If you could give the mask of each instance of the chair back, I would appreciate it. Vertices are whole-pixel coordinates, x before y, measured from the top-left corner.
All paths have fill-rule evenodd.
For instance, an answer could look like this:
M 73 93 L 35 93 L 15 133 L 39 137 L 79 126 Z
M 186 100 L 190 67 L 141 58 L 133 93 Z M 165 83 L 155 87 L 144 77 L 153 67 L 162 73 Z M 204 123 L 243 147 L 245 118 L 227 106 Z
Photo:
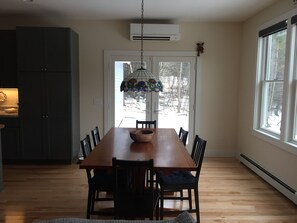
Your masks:
M 153 181 L 151 181 L 146 188 L 145 175 L 146 173 L 150 173 L 150 177 L 153 177 L 153 159 L 140 161 L 141 160 L 121 160 L 114 158 L 112 160 L 114 180 L 114 202 L 115 214 L 116 218 L 129 218 L 144 217 L 148 217 L 152 218 L 154 215 L 154 188 Z
M 207 141 L 204 140 L 197 135 L 195 137 L 193 146 L 191 156 L 197 167 L 196 172 L 196 177 L 199 179 L 200 174 L 203 160 L 204 156 L 205 149 L 206 147 Z
M 81 147 L 84 159 L 87 157 L 92 150 L 90 137 L 89 135 L 85 135 L 87 136 L 83 139 L 82 139 L 80 143 L 81 143 Z
M 96 126 L 91 132 L 93 140 L 94 146 L 94 147 L 98 145 L 101 139 L 100 140 L 100 136 L 98 126 Z
M 188 135 L 188 131 L 185 130 L 181 127 L 180 126 L 179 137 L 180 139 L 185 146 L 186 144 Z
M 86 135 L 86 137 L 80 141 L 82 151 L 84 159 L 86 159 L 87 156 L 91 153 L 92 149 L 91 145 L 90 136 L 88 135 Z M 89 183 L 90 182 L 92 177 L 91 172 L 91 170 L 87 169 L 86 170 Z
M 152 121 L 142 121 L 136 120 L 136 128 L 156 128 L 157 126 L 157 122 L 156 120 Z

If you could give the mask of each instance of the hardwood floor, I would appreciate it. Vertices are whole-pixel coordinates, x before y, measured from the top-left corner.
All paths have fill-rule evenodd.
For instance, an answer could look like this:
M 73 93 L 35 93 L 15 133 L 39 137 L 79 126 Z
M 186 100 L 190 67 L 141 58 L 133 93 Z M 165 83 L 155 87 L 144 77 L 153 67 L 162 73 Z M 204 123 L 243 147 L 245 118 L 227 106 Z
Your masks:
M 238 161 L 232 158 L 206 158 L 202 167 L 200 182 L 200 201 L 201 223 L 247 223 L 251 222 L 260 223 L 297 223 L 297 206 L 248 169 Z M 80 170 L 78 165 L 40 165 L 36 166 L 20 165 L 4 165 L 4 189 L 0 194 L 0 222 L 11 223 L 29 223 L 36 219 L 45 219 L 61 217 L 76 217 L 85 218 L 86 214 L 87 186 L 87 178 L 84 170 Z M 187 202 L 166 202 L 165 207 L 187 208 Z M 101 207 L 107 207 L 113 203 L 108 202 Z

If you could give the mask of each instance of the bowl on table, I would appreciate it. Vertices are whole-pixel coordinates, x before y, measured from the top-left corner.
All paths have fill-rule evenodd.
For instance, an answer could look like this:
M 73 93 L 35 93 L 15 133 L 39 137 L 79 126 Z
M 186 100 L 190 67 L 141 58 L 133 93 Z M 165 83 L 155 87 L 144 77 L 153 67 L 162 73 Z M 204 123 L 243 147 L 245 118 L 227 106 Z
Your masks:
M 130 131 L 130 136 L 133 141 L 138 142 L 150 142 L 152 139 L 154 135 L 154 132 L 152 130 L 144 129 L 138 129 Z

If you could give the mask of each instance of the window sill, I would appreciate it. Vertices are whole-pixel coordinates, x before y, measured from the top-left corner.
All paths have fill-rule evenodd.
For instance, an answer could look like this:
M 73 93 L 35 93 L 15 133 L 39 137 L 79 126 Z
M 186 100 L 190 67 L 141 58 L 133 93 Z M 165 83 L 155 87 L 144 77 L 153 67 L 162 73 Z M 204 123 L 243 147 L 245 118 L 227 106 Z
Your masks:
M 282 141 L 278 138 L 265 132 L 260 130 L 256 130 L 254 129 L 252 134 L 258 138 L 271 144 L 285 151 L 297 156 L 297 145 L 293 143 L 290 142 L 286 142 Z

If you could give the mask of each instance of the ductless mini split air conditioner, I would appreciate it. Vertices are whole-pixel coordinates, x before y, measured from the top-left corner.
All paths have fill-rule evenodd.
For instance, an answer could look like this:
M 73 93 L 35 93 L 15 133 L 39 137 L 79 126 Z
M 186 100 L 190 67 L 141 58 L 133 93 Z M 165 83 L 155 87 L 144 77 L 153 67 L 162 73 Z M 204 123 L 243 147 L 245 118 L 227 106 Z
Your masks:
M 180 34 L 179 29 L 179 25 L 175 24 L 144 24 L 143 27 L 143 40 L 149 40 L 170 41 L 175 41 L 180 40 L 181 35 Z M 131 23 L 130 26 L 130 40 L 141 40 L 141 24 L 137 23 Z

